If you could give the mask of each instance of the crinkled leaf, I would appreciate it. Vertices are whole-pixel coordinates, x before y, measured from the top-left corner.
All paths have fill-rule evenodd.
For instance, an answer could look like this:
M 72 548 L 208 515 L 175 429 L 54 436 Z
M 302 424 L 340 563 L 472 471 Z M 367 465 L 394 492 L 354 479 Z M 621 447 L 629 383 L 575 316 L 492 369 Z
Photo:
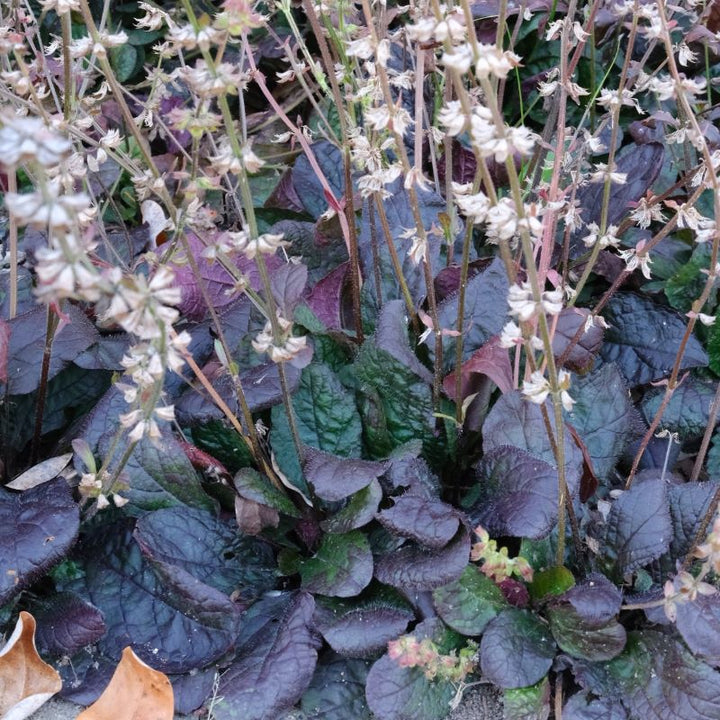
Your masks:
M 406 590 L 431 590 L 454 581 L 461 576 L 468 562 L 470 547 L 470 537 L 466 529 L 462 526 L 454 539 L 440 550 L 431 550 L 410 542 L 396 550 L 379 558 L 376 563 L 375 576 L 382 582 Z
M 124 649 L 119 663 L 108 686 L 97 701 L 78 716 L 78 720 L 133 720 L 140 717 L 156 720 L 172 720 L 174 705 L 173 689 L 169 679 L 165 674 L 154 669 L 144 662 L 129 647 Z
M 505 610 L 490 622 L 483 635 L 480 646 L 480 661 L 483 674 L 495 684 L 503 688 L 519 688 L 533 685 L 542 679 L 550 669 L 556 650 L 555 643 L 546 626 L 531 612 L 514 608 Z
M 410 610 L 383 604 L 373 604 L 350 610 L 328 624 L 321 624 L 320 631 L 325 639 L 335 652 L 343 656 L 357 658 L 370 657 L 385 649 L 389 641 L 395 639 L 406 631 L 408 624 L 416 617 Z
M 257 540 L 243 536 L 232 525 L 201 509 L 189 508 L 168 508 L 146 514 L 137 521 L 134 536 L 144 555 L 151 563 L 158 560 L 184 569 L 200 581 L 228 595 L 239 589 L 244 596 L 257 597 L 274 586 L 275 578 L 272 554 L 269 547 Z
M 374 663 L 368 675 L 366 687 L 366 696 L 369 707 L 375 717 L 379 720 L 442 720 L 449 713 L 449 704 L 456 691 L 450 682 L 440 679 L 428 682 L 421 669 L 402 667 L 386 654 Z M 440 644 L 448 634 L 437 620 L 429 620 L 418 625 L 412 634 L 419 642 L 428 637 Z
M 595 661 L 609 660 L 620 654 L 625 646 L 626 638 L 626 632 L 624 627 L 614 619 L 602 625 L 591 623 L 584 619 L 572 605 L 564 603 L 551 605 L 547 612 L 552 633 L 557 643 L 562 650 L 573 656 Z
M 691 257 L 665 284 L 665 293 L 672 307 L 681 312 L 685 313 L 691 310 L 693 303 L 702 293 L 707 280 L 707 270 L 710 264 L 711 256 L 711 244 L 700 244 L 695 247 Z
M 386 352 L 376 347 L 370 342 L 366 342 L 358 354 L 353 370 L 359 382 L 360 408 L 365 436 L 372 453 L 377 457 L 386 456 L 402 444 L 417 439 L 428 445 L 435 441 L 431 387 L 410 370 Z
M 483 448 L 486 453 L 498 447 L 510 445 L 544 461 L 553 467 L 557 467 L 552 447 L 548 438 L 540 406 L 525 400 L 517 390 L 501 396 L 490 411 L 483 427 Z M 582 454 L 572 439 L 569 432 L 564 432 L 566 481 L 572 493 L 577 492 L 582 466 Z M 549 404 L 548 409 L 551 425 L 555 430 L 554 414 Z
M 487 529 L 491 535 L 504 535 L 537 539 L 547 536 L 557 523 L 558 486 L 557 469 L 534 456 L 516 447 L 500 446 L 486 453 L 479 465 L 477 472 L 481 498 L 471 511 L 472 519 Z
M 703 482 L 701 483 L 686 483 L 679 485 L 669 485 L 667 491 L 673 531 L 669 554 L 672 559 L 684 557 L 690 549 L 696 534 L 718 487 L 717 482 Z M 671 570 L 674 571 L 674 561 Z
M 480 636 L 487 625 L 499 612 L 507 607 L 507 603 L 501 591 L 496 584 L 481 572 L 476 565 L 468 565 L 458 580 L 436 589 L 433 593 L 433 603 L 438 614 L 449 627 L 466 636 Z
M 40 381 L 42 364 L 46 340 L 47 315 L 48 311 L 45 307 L 37 307 L 9 321 L 10 331 L 7 355 L 7 392 L 11 395 L 20 395 L 32 392 L 38 388 Z M 98 332 L 79 307 L 70 304 L 64 311 L 67 320 L 61 318 L 54 333 L 48 371 L 48 379 L 52 379 L 81 353 L 96 342 L 99 336 Z
M 385 469 L 385 463 L 365 460 L 343 458 L 308 447 L 305 454 L 305 461 L 304 472 L 316 495 L 324 500 L 331 501 L 341 500 L 366 487 L 383 473 Z
M 717 667 L 720 663 L 720 595 L 716 592 L 715 594 L 707 595 L 698 594 L 697 598 L 689 602 L 676 604 L 677 615 L 676 626 L 691 651 L 697 656 Z
M 310 592 L 339 597 L 352 597 L 357 595 L 371 582 L 373 571 L 373 556 L 366 536 L 358 530 L 342 534 L 325 534 L 315 555 L 303 563 L 300 569 L 303 588 Z
M 583 621 L 590 627 L 601 627 L 617 616 L 620 611 L 622 599 L 622 594 L 618 588 L 603 575 L 599 573 L 590 573 L 584 580 L 566 591 L 559 600 L 569 604 Z
M 410 347 L 407 334 L 409 322 L 405 305 L 402 300 L 393 300 L 384 304 L 378 318 L 374 339 L 375 346 L 386 352 L 397 360 L 404 366 L 412 371 L 421 379 L 427 382 L 432 382 L 432 374 L 418 359 Z
M 219 420 L 214 420 L 200 426 L 193 427 L 191 431 L 194 444 L 203 451 L 217 460 L 231 473 L 251 464 L 252 458 L 248 445 L 237 432 L 234 428 L 229 427 L 229 424 Z
M 325 532 L 338 533 L 348 532 L 365 525 L 373 520 L 383 496 L 382 489 L 378 481 L 374 478 L 369 485 L 350 496 L 345 506 L 328 518 L 321 522 L 321 527 Z
M 58 479 L 20 493 L 12 493 L 0 488 L 0 597 L 1 606 L 41 577 L 51 568 L 63 559 L 75 542 L 79 526 L 79 510 L 64 479 Z
M 619 700 L 613 697 L 591 698 L 591 693 L 575 693 L 568 701 L 564 707 L 562 713 L 563 720 L 627 720 L 627 714 Z
M 327 662 L 319 665 L 313 678 L 301 701 L 301 707 L 306 716 L 315 720 L 346 720 L 351 717 L 355 720 L 372 720 L 365 698 L 365 685 L 369 668 L 367 663 L 360 660 L 334 658 Z
M 615 362 L 631 387 L 663 378 L 671 372 L 687 323 L 675 312 L 659 305 L 649 298 L 631 293 L 617 293 L 608 303 L 604 316 L 610 327 L 605 334 L 605 340 L 600 352 L 604 362 Z M 708 363 L 708 357 L 696 337 L 690 335 L 680 366 L 681 370 L 696 367 L 705 367 Z
M 286 494 L 271 483 L 267 477 L 250 468 L 244 468 L 235 475 L 233 481 L 234 487 L 242 497 L 260 504 L 274 509 L 292 517 L 300 517 L 300 513 Z
M 720 704 L 720 674 L 703 662 L 695 658 L 673 638 L 651 631 L 629 633 L 626 648 L 620 656 L 606 663 L 588 663 L 581 661 L 575 663 L 574 674 L 580 685 L 600 696 L 620 697 L 631 718 L 651 718 L 655 720 L 718 720 Z
M 406 493 L 394 499 L 394 504 L 378 513 L 377 518 L 381 524 L 389 530 L 401 536 L 409 538 L 429 548 L 442 548 L 456 535 L 460 522 L 458 513 L 453 507 L 435 498 L 413 493 Z
M 161 437 L 154 443 L 144 437 L 136 446 L 123 469 L 123 478 L 130 486 L 120 494 L 130 499 L 129 510 L 150 510 L 181 504 L 213 510 L 216 505 L 204 492 L 196 472 L 166 423 L 160 423 Z M 95 455 L 104 457 L 113 443 L 119 427 L 118 416 L 127 411 L 128 407 L 121 392 L 114 385 L 105 394 L 85 418 L 78 435 L 86 441 Z M 114 448 L 114 457 L 121 458 L 130 443 L 124 433 L 119 442 Z
M 704 433 L 709 421 L 710 406 L 715 395 L 717 382 L 696 377 L 691 375 L 676 387 L 664 412 L 659 427 L 668 429 L 679 434 L 681 440 L 685 441 L 700 438 Z M 665 388 L 649 388 L 643 399 L 641 406 L 644 417 L 649 425 L 660 407 L 665 394 Z
M 85 576 L 68 584 L 68 588 L 86 598 L 103 613 L 108 631 L 98 642 L 98 649 L 105 657 L 117 660 L 126 646 L 131 646 L 141 659 L 145 659 L 164 672 L 182 673 L 208 664 L 222 656 L 233 646 L 236 637 L 239 609 L 227 596 L 201 582 L 180 568 L 158 561 L 153 565 L 144 558 L 140 548 L 133 538 L 130 526 L 123 524 L 105 526 L 84 540 L 83 550 Z
M 280 616 L 272 622 L 262 624 L 257 631 L 244 643 L 239 657 L 222 676 L 218 690 L 219 699 L 214 706 L 214 713 L 217 720 L 264 720 L 281 716 L 282 711 L 294 705 L 300 698 L 308 686 L 313 675 L 317 659 L 316 642 L 310 630 L 314 608 L 314 601 L 311 595 L 303 592 L 293 598 Z
M 215 508 L 213 500 L 205 494 L 197 474 L 178 442 L 168 429 L 164 429 L 161 439 L 153 442 L 148 438 L 143 438 L 136 446 L 124 469 L 130 487 L 121 494 L 131 502 L 127 506 L 143 510 L 152 510 L 181 504 L 211 510 Z M 101 444 L 97 451 L 103 456 L 107 448 L 107 444 Z
M 57 671 L 41 659 L 37 652 L 34 639 L 36 624 L 34 618 L 29 612 L 21 611 L 13 632 L 0 651 L 0 716 L 5 720 L 23 720 L 31 715 L 61 689 L 62 683 Z
M 613 503 L 607 523 L 604 550 L 605 556 L 612 561 L 623 574 L 634 571 L 660 556 L 668 550 L 672 536 L 672 529 L 665 481 L 658 477 L 636 481 L 629 490 L 624 491 Z
M 74 654 L 85 646 L 93 644 L 106 632 L 106 626 L 100 610 L 73 593 L 61 592 L 53 595 L 46 599 L 36 601 L 33 605 L 33 613 L 37 621 L 37 645 L 42 652 L 57 656 Z
M 632 421 L 632 406 L 623 380 L 616 366 L 609 362 L 595 372 L 584 377 L 574 378 L 571 393 L 575 402 L 572 413 L 567 419 L 577 431 L 584 443 L 592 460 L 593 469 L 600 479 L 607 480 L 614 469 L 626 445 Z
M 345 457 L 356 457 L 361 454 L 362 442 L 362 424 L 353 395 L 343 387 L 336 375 L 329 367 L 319 364 L 311 364 L 303 370 L 299 386 L 292 397 L 292 402 L 298 434 L 301 442 L 307 446 Z M 272 412 L 271 444 L 281 470 L 296 484 L 302 488 L 302 474 L 285 408 L 277 405 Z
M 475 352 L 488 342 L 490 338 L 500 333 L 505 323 L 507 314 L 507 296 L 509 285 L 505 268 L 500 258 L 496 258 L 484 271 L 475 275 L 468 281 L 465 293 L 463 331 L 463 362 L 469 360 Z M 451 294 L 438 305 L 438 321 L 441 329 L 457 330 L 457 321 L 459 309 L 459 292 Z M 451 336 L 443 336 L 443 345 L 444 369 L 449 372 L 454 369 L 456 338 Z M 434 358 L 434 340 L 426 341 L 430 356 Z
M 325 196 L 325 192 L 317 175 L 304 153 L 297 158 L 291 174 L 292 184 L 295 195 L 300 201 L 307 212 L 316 220 L 328 209 L 328 201 Z M 345 188 L 343 159 L 341 150 L 329 142 L 324 140 L 312 144 L 311 149 L 319 166 L 336 198 L 340 198 L 344 194 Z
M 546 676 L 537 683 L 528 687 L 503 690 L 503 720 L 547 720 L 550 713 L 550 684 Z

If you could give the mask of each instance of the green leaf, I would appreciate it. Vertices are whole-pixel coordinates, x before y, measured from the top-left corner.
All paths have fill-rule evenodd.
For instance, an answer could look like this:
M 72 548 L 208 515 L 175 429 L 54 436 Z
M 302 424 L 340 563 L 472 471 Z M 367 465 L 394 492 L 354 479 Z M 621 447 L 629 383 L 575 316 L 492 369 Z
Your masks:
M 114 47 L 110 49 L 109 56 L 110 63 L 118 82 L 123 83 L 130 79 L 134 73 L 138 59 L 138 49 L 129 42 L 120 46 Z
M 264 506 L 270 507 L 291 517 L 300 517 L 301 514 L 285 493 L 273 485 L 267 477 L 250 468 L 244 468 L 237 473 L 233 480 L 233 484 L 240 496 Z
M 537 683 L 529 687 L 503 690 L 503 700 L 504 720 L 545 720 L 550 714 L 550 686 L 547 676 Z
M 665 293 L 672 307 L 684 313 L 690 310 L 694 301 L 700 296 L 707 281 L 707 274 L 701 270 L 707 270 L 710 264 L 711 248 L 710 244 L 703 244 L 695 247 L 690 260 L 679 269 L 667 282 L 665 286 Z
M 565 566 L 553 566 L 534 574 L 533 580 L 529 587 L 530 596 L 535 600 L 540 600 L 552 596 L 560 595 L 575 585 L 575 580 L 573 575 Z
M 476 565 L 468 565 L 459 579 L 433 591 L 433 601 L 438 614 L 449 627 L 466 636 L 480 636 L 487 625 L 499 612 L 507 607 L 507 602 L 498 586 L 482 573 Z
M 251 464 L 253 459 L 247 444 L 234 429 L 230 427 L 221 420 L 212 420 L 204 424 L 193 427 L 191 431 L 192 438 L 197 447 L 211 455 L 219 461 L 232 473 Z
M 431 449 L 437 441 L 435 435 L 431 387 L 399 360 L 370 342 L 366 342 L 361 349 L 353 367 L 359 384 L 364 431 L 370 451 L 374 457 L 385 457 L 402 444 L 415 439 L 421 440 L 425 449 Z
M 364 526 L 373 520 L 378 509 L 379 504 L 383 496 L 382 489 L 378 480 L 374 478 L 368 486 L 351 495 L 346 505 L 340 510 L 325 520 L 321 522 L 321 527 L 325 532 L 336 533 L 343 533 Z
M 548 616 L 552 633 L 561 649 L 573 656 L 595 661 L 609 660 L 620 654 L 625 646 L 626 634 L 624 627 L 614 620 L 598 627 L 584 620 L 572 606 L 564 604 L 548 609 Z
M 325 535 L 315 556 L 302 564 L 300 571 L 303 588 L 310 592 L 339 597 L 352 597 L 357 595 L 371 582 L 373 571 L 373 558 L 367 538 L 359 530 L 343 534 L 329 534 Z
M 313 363 L 303 370 L 299 386 L 292 399 L 298 433 L 302 444 L 344 457 L 360 457 L 362 448 L 362 425 L 353 395 L 345 389 L 333 371 L 325 365 Z M 284 406 L 277 406 L 272 409 L 272 429 L 270 435 L 271 444 L 277 461 L 282 471 L 305 492 L 307 491 Z

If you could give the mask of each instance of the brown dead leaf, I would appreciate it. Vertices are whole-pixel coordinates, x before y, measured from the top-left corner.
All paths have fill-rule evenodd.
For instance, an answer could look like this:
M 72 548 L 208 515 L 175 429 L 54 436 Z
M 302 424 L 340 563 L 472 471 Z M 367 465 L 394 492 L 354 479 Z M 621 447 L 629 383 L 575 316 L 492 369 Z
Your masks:
M 36 621 L 30 613 L 22 610 L 13 633 L 0 653 L 0 720 L 22 720 L 30 716 L 49 699 L 61 689 L 62 683 L 57 671 L 41 659 L 37 652 L 34 639 L 36 626 Z
M 78 716 L 77 720 L 173 720 L 174 700 L 172 687 L 166 675 L 153 669 L 140 660 L 128 646 L 123 651 L 121 660 L 117 667 L 109 684 L 98 700 Z

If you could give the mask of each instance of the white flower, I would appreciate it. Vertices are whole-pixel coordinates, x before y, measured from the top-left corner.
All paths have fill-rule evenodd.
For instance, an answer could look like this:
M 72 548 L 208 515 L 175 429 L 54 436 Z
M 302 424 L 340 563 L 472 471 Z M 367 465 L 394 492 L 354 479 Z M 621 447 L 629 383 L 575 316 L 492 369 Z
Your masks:
M 464 130 L 467 123 L 467 118 L 462 109 L 461 101 L 450 101 L 442 108 L 438 115 L 438 120 L 442 125 L 446 127 L 446 133 L 450 136 L 457 136 Z
M 530 380 L 523 381 L 523 394 L 527 399 L 536 404 L 540 405 L 544 403 L 550 392 L 551 387 L 541 371 L 537 370 L 531 374 Z
M 48 128 L 41 119 L 32 117 L 7 117 L 2 119 L 3 126 L 0 130 L 0 162 L 7 166 L 13 166 L 23 162 L 36 161 L 46 168 L 54 167 L 71 151 L 72 146 L 69 141 Z
M 527 321 L 534 316 L 537 310 L 536 304 L 532 299 L 532 292 L 529 283 L 525 282 L 521 285 L 513 284 L 508 291 L 508 304 L 510 308 L 510 313 L 517 316 L 522 321 Z
M 53 10 L 59 15 L 63 15 L 73 11 L 80 11 L 80 4 L 79 0 L 41 0 L 40 4 L 45 12 Z
M 441 59 L 442 64 L 447 68 L 453 69 L 462 74 L 466 73 L 470 69 L 473 59 L 472 47 L 466 43 L 453 48 L 452 52 L 444 52 Z
M 509 321 L 503 328 L 500 338 L 500 343 L 501 347 L 509 349 L 523 343 L 523 339 L 521 329 L 513 321 Z
M 78 214 L 87 208 L 90 202 L 89 197 L 81 193 L 73 195 L 58 195 L 59 189 L 55 183 L 51 183 L 45 188 L 45 192 L 33 192 L 24 194 L 10 193 L 5 193 L 5 202 L 10 212 L 20 224 L 43 228 L 69 229 L 75 225 L 78 219 Z
M 542 293 L 542 299 L 541 304 L 546 313 L 552 315 L 556 315 L 560 313 L 563 307 L 564 294 L 563 289 L 559 287 L 552 291 L 546 291 Z
M 475 65 L 475 74 L 480 79 L 486 78 L 492 75 L 500 79 L 504 79 L 511 70 L 519 65 L 520 57 L 509 51 L 503 51 L 494 45 L 484 44 L 478 44 L 478 58 Z
M 490 202 L 487 196 L 481 192 L 471 195 L 455 195 L 454 200 L 460 211 L 464 216 L 474 224 L 484 223 L 487 218 L 490 207 Z

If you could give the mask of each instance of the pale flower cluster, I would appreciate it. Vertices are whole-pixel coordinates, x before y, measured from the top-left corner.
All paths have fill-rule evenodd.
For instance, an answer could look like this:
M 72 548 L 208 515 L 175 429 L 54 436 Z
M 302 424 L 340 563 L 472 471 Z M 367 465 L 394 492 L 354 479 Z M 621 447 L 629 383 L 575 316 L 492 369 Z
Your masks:
M 306 349 L 306 336 L 292 336 L 292 322 L 283 317 L 278 312 L 277 323 L 280 333 L 280 337 L 274 338 L 272 323 L 268 320 L 262 330 L 251 343 L 257 353 L 267 353 L 273 362 L 278 363 L 291 361 Z

